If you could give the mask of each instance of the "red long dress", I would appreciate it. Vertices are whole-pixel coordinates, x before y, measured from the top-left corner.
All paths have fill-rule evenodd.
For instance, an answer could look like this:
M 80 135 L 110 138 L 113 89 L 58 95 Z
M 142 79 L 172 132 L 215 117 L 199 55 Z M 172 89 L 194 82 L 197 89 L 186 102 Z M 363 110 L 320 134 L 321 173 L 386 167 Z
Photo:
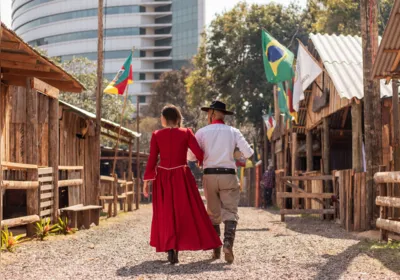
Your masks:
M 213 227 L 209 218 L 190 169 L 187 165 L 187 152 L 189 147 L 201 163 L 203 159 L 203 152 L 199 146 L 193 133 L 190 129 L 180 128 L 169 128 L 160 130 L 153 133 L 150 145 L 150 155 L 147 164 L 144 176 L 144 180 L 153 180 L 153 216 L 151 230 L 150 245 L 156 248 L 156 252 L 165 252 L 172 249 L 180 251 L 189 250 L 209 250 L 221 246 L 221 242 Z M 160 160 L 157 166 L 158 155 L 160 155 Z

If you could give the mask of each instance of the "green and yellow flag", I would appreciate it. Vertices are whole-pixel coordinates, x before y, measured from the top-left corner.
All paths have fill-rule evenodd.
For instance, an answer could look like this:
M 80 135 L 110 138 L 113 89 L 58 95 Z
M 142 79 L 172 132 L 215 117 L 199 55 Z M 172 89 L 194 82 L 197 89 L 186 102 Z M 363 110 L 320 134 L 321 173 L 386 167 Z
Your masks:
M 132 84 L 133 82 L 132 62 L 132 51 L 131 53 L 113 80 L 106 88 L 103 93 L 114 94 L 123 95 L 125 91 L 128 84 Z
M 266 31 L 262 31 L 262 40 L 263 54 L 264 66 L 267 79 L 270 83 L 277 83 L 286 81 L 291 80 L 294 75 L 294 72 L 292 67 L 293 63 L 294 57 L 293 53 L 288 50 L 287 48 L 282 45 L 273 37 L 268 33 Z

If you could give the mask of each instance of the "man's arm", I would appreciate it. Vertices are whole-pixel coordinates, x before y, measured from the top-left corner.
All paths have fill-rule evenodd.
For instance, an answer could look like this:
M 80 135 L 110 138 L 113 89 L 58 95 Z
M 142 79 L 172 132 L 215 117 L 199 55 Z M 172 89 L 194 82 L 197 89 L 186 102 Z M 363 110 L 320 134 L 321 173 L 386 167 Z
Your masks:
M 243 155 L 246 159 L 250 158 L 253 154 L 254 152 L 252 148 L 251 148 L 249 144 L 245 139 L 242 134 L 239 130 L 235 129 L 235 135 L 237 147 L 239 148 Z
M 195 136 L 198 143 L 201 149 L 204 151 L 203 145 L 201 139 L 201 135 L 200 130 L 196 132 Z M 197 159 L 193 152 L 189 149 L 188 148 L 187 160 L 190 161 L 197 161 Z

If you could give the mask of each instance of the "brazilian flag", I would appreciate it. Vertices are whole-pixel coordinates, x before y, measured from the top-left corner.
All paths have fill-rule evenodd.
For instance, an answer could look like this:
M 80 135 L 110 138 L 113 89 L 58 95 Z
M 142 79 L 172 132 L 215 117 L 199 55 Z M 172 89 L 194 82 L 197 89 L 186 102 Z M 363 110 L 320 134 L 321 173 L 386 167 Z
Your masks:
M 266 31 L 262 31 L 262 36 L 263 58 L 265 71 L 267 79 L 270 83 L 277 83 L 286 81 L 291 80 L 294 75 L 294 72 L 292 67 L 294 59 L 294 55 L 287 48 L 282 45 L 273 37 L 268 33 Z

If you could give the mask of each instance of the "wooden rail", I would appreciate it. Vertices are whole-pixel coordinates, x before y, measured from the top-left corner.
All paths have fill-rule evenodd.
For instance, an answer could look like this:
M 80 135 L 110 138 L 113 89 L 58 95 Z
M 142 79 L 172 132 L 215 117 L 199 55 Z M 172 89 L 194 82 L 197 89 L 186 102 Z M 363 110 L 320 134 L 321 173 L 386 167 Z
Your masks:
M 39 186 L 39 182 L 37 181 L 14 181 L 4 180 L 3 182 L 3 186 L 5 189 L 24 190 L 33 190 L 38 188 Z
M 37 165 L 29 164 L 16 163 L 10 162 L 1 162 L 2 168 L 5 169 L 21 170 L 34 169 L 38 169 L 38 167 Z
M 19 218 L 8 219 L 1 221 L 1 226 L 2 228 L 6 226 L 9 228 L 25 225 L 33 223 L 40 221 L 40 219 L 38 215 L 29 215 L 31 216 L 17 217 Z
M 374 175 L 375 182 L 379 184 L 379 194 L 381 195 L 376 198 L 376 205 L 380 206 L 380 217 L 376 220 L 376 225 L 380 230 L 380 237 L 381 241 L 388 241 L 389 232 L 400 234 L 400 220 L 390 219 L 388 214 L 389 210 L 388 208 L 400 208 L 400 198 L 392 197 L 388 196 L 388 193 L 386 184 L 400 183 L 400 172 L 379 172 Z
M 74 186 L 79 186 L 83 184 L 83 179 L 71 179 L 67 180 L 61 180 L 58 182 L 58 186 L 60 187 L 64 187 L 69 186 L 69 187 Z
M 59 166 L 58 169 L 60 171 L 69 171 L 82 170 L 84 169 L 83 166 Z

